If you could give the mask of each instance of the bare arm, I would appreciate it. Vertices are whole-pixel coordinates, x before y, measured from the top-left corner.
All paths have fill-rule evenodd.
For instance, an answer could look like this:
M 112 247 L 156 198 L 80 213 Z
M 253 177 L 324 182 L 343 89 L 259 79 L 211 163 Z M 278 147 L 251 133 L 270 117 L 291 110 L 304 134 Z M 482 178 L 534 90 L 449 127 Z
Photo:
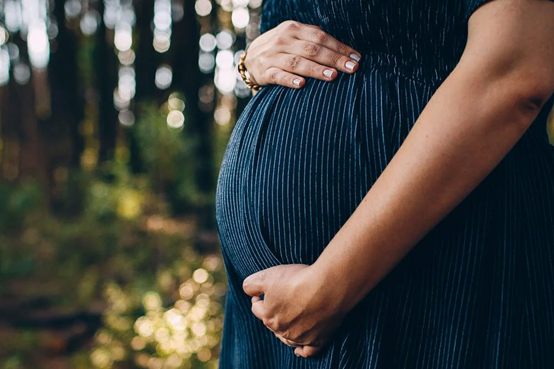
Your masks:
M 314 264 L 320 282 L 342 286 L 335 290 L 344 292 L 342 309 L 349 310 L 361 300 L 409 251 L 412 247 L 455 207 L 493 170 L 529 127 L 554 90 L 554 2 L 535 0 L 500 0 L 486 3 L 474 13 L 469 22 L 469 39 L 459 64 L 432 97 L 402 145 L 361 203 Z

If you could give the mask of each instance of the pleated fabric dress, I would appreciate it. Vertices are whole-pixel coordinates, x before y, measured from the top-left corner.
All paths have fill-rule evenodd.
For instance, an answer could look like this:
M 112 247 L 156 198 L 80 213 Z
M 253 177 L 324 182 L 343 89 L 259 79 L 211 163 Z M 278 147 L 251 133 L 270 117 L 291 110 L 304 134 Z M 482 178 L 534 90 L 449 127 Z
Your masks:
M 482 4 L 492 0 L 265 0 L 262 5 L 261 28 L 262 33 L 289 19 L 316 26 L 363 54 L 357 71 L 350 75 L 342 72 L 331 82 L 308 78 L 301 90 L 269 84 L 250 99 L 234 127 L 221 164 L 216 194 L 215 217 L 229 283 L 219 365 L 223 369 L 324 369 L 363 368 L 450 369 L 454 368 L 543 369 L 554 368 L 554 149 L 549 143 L 545 122 L 554 102 L 551 97 L 529 130 L 484 181 L 433 229 L 416 246 L 348 315 L 330 343 L 318 357 L 299 358 L 252 314 L 250 297 L 242 291 L 242 282 L 248 275 L 279 264 L 312 264 L 362 200 L 404 140 L 432 95 L 458 63 L 466 42 L 469 16 Z

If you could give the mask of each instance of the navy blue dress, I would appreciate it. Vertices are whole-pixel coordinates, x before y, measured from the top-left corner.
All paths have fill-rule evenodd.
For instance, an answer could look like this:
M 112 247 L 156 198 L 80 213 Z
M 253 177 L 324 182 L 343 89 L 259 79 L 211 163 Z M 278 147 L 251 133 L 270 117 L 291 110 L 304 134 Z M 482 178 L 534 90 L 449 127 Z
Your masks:
M 466 42 L 469 16 L 486 0 L 265 0 L 262 7 L 261 33 L 289 19 L 315 25 L 363 54 L 358 71 L 350 75 L 342 72 L 332 83 L 307 77 L 305 86 L 299 90 L 277 85 L 267 85 L 249 101 L 234 127 L 221 165 L 216 196 L 215 215 L 229 284 L 219 365 L 224 369 L 294 369 L 393 368 L 419 369 L 484 368 L 554 368 L 554 147 L 549 144 L 545 125 L 554 97 L 549 100 L 534 123 L 503 160 L 468 197 L 424 237 L 402 261 L 351 311 L 327 348 L 316 358 L 299 358 L 252 314 L 250 297 L 242 291 L 242 280 L 254 273 L 279 264 L 313 263 L 359 204 L 394 155 L 432 95 L 457 64 Z

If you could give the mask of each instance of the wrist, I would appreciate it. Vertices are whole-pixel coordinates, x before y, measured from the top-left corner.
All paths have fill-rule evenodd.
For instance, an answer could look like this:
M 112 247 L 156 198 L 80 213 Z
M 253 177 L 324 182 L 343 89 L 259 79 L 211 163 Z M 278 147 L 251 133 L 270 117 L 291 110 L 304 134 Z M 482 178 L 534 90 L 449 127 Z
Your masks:
M 325 260 L 320 258 L 313 264 L 309 268 L 309 279 L 315 293 L 321 296 L 325 296 L 326 304 L 328 304 L 332 310 L 336 312 L 340 315 L 345 315 L 357 304 L 356 297 L 351 288 L 351 284 L 350 275 L 348 271 L 341 272 L 336 265 L 327 264 Z
M 245 71 L 248 78 L 253 82 L 251 83 L 257 84 L 259 85 L 256 79 L 253 75 L 252 73 L 254 66 L 253 68 L 252 61 L 252 56 L 248 54 L 248 53 L 246 49 L 243 62 L 245 67 Z M 252 90 L 255 91 L 257 90 Z
M 239 56 L 238 70 L 241 76 L 241 77 L 246 84 L 252 91 L 256 91 L 260 90 L 262 86 L 257 83 L 248 70 L 248 68 L 246 65 L 246 60 L 248 52 L 247 53 L 248 49 L 244 50 L 240 57 Z

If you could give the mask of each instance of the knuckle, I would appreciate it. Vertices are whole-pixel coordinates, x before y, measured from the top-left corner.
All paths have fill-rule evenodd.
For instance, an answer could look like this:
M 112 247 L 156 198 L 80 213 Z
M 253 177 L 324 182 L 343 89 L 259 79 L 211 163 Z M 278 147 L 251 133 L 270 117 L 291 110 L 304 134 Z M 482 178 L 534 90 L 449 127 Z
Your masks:
M 292 70 L 296 70 L 301 59 L 301 57 L 297 55 L 293 55 L 295 56 L 290 57 L 288 61 L 288 67 Z
M 314 43 L 310 42 L 307 42 L 304 47 L 304 51 L 309 55 L 316 55 L 320 50 L 320 46 Z
M 250 65 L 247 65 L 245 64 L 248 71 L 251 75 L 253 73 L 251 73 L 254 69 L 259 70 L 263 69 L 265 62 L 265 57 L 261 55 L 257 58 L 258 59 L 252 61 Z
M 276 330 L 275 325 L 275 320 L 272 318 L 270 318 L 264 317 L 263 320 L 264 325 L 273 331 L 275 331 Z
M 317 30 L 316 32 L 315 30 L 315 36 L 314 34 L 315 40 L 319 43 L 323 43 L 328 40 L 329 36 L 327 33 L 321 30 Z
M 340 43 L 337 48 L 339 53 L 344 54 L 345 54 L 349 53 L 350 49 L 345 45 L 341 43 Z
M 275 82 L 277 79 L 278 73 L 277 69 L 273 68 L 269 68 L 271 69 L 267 69 L 265 73 L 265 77 L 268 81 L 273 82 Z
M 282 327 L 281 321 L 276 317 L 272 319 L 271 324 L 271 325 L 274 329 L 276 331 L 280 332 Z
M 300 26 L 299 22 L 293 20 L 289 20 L 284 22 L 284 29 L 287 31 L 295 31 L 299 29 L 300 27 Z
M 331 60 L 334 65 L 342 66 L 342 62 L 343 62 L 345 58 L 341 55 L 336 53 L 333 53 L 331 56 Z
M 257 57 L 255 61 L 258 69 L 266 69 L 271 67 L 273 62 L 274 58 L 269 52 L 264 52 L 266 53 L 261 54 Z
M 317 64 L 313 64 L 311 68 L 311 73 L 314 75 L 321 76 L 325 75 L 323 73 L 327 68 L 324 67 Z
M 285 38 L 283 35 L 276 35 L 275 40 L 274 38 L 274 43 L 277 45 L 284 45 L 286 43 Z
M 285 331 L 281 333 L 281 337 L 288 340 L 294 341 L 294 340 L 290 332 L 289 331 Z

